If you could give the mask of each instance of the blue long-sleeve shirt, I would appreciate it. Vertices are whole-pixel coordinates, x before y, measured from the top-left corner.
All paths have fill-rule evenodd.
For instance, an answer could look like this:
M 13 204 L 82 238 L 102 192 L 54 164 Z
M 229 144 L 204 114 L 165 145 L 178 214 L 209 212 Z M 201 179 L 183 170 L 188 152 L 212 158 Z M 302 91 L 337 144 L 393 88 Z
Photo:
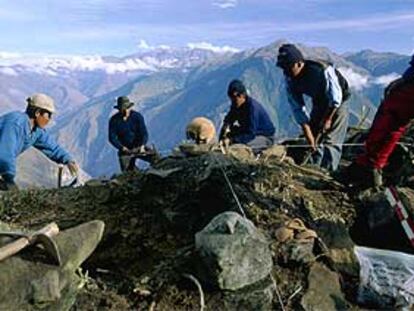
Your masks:
M 57 144 L 57 142 L 50 136 L 46 130 L 38 127 L 36 127 L 32 130 L 29 118 L 27 114 L 22 112 L 11 112 L 0 117 L 0 174 L 6 182 L 13 182 L 16 174 L 16 160 L 17 156 L 32 146 L 36 148 L 46 155 L 50 159 L 55 162 L 62 164 L 67 164 L 73 160 L 70 154 Z
M 109 140 L 112 145 L 121 152 L 123 146 L 129 149 L 132 149 L 146 144 L 148 140 L 148 134 L 144 120 L 143 116 L 138 112 L 132 110 L 127 120 L 123 120 L 123 117 L 121 113 L 117 113 L 110 118 L 109 125 Z
M 298 78 L 294 78 L 286 77 L 286 86 L 288 101 L 291 107 L 296 122 L 301 125 L 310 122 L 310 117 L 305 105 L 303 95 L 306 95 L 312 98 L 313 110 L 317 106 L 324 106 L 324 108 L 330 107 L 337 108 L 341 107 L 343 95 L 341 87 L 333 66 L 329 65 L 325 67 L 313 61 L 306 61 L 303 71 Z
M 263 106 L 255 100 L 247 96 L 247 101 L 239 108 L 232 104 L 230 111 L 225 117 L 223 127 L 230 126 L 230 137 L 233 143 L 240 143 L 245 144 L 254 139 L 256 136 L 261 135 L 269 137 L 273 136 L 275 132 L 274 126 L 269 116 Z

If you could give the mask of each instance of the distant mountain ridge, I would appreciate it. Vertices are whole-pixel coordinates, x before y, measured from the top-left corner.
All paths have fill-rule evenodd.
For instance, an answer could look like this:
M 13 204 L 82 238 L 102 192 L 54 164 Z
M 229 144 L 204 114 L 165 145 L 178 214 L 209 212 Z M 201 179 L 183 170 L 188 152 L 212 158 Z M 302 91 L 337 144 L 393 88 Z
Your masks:
M 345 59 L 367 70 L 374 76 L 379 76 L 393 74 L 393 73 L 402 74 L 408 66 L 409 61 L 410 57 L 394 53 L 381 53 L 375 52 L 371 50 L 365 50 L 355 53 L 349 53 L 344 55 Z
M 293 120 L 286 97 L 281 70 L 275 67 L 275 62 L 278 48 L 284 41 L 280 41 L 255 50 L 244 51 L 223 57 L 212 58 L 197 66 L 185 70 L 174 68 L 139 77 L 112 92 L 93 99 L 85 104 L 78 114 L 68 116 L 53 129 L 61 142 L 66 144 L 80 161 L 87 172 L 93 175 L 108 175 L 119 170 L 114 148 L 107 143 L 107 122 L 114 111 L 112 107 L 115 96 L 126 95 L 139 104 L 135 108 L 144 114 L 150 134 L 150 140 L 161 150 L 166 152 L 184 139 L 184 127 L 194 116 L 204 116 L 213 120 L 217 127 L 220 127 L 223 117 L 229 108 L 229 101 L 226 95 L 226 89 L 230 79 L 239 78 L 244 81 L 251 95 L 265 106 L 276 126 L 278 137 L 285 137 L 298 134 L 298 127 Z M 361 67 L 350 60 L 355 58 L 346 58 L 325 48 L 312 48 L 300 45 L 306 56 L 313 59 L 325 59 L 335 64 L 349 80 L 352 87 L 353 96 L 349 103 L 351 110 L 351 121 L 356 124 L 364 106 L 369 109 L 369 119 L 373 117 L 381 95 L 385 82 L 372 75 L 369 68 Z M 409 56 L 400 56 L 406 62 Z
M 243 79 L 251 95 L 265 106 L 276 126 L 278 138 L 296 135 L 299 130 L 293 119 L 287 100 L 283 84 L 284 79 L 280 69 L 275 67 L 277 50 L 284 41 L 278 41 L 264 47 L 238 52 L 215 53 L 211 51 L 185 50 L 179 52 L 167 49 L 150 50 L 123 58 L 108 58 L 104 60 L 113 63 L 125 63 L 130 59 L 139 58 L 149 64 L 156 58 L 160 66 L 156 71 L 145 70 L 132 73 L 128 72 L 109 73 L 104 70 L 74 71 L 67 69 L 63 76 L 37 75 L 33 76 L 40 86 L 47 85 L 44 91 L 51 90 L 66 103 L 60 110 L 60 116 L 51 132 L 56 136 L 63 146 L 71 152 L 87 172 L 93 176 L 110 175 L 119 171 L 115 149 L 108 144 L 107 131 L 108 120 L 115 111 L 113 107 L 116 96 L 127 95 L 136 103 L 134 109 L 139 110 L 145 116 L 151 140 L 164 154 L 185 138 L 184 131 L 185 126 L 194 116 L 205 116 L 213 120 L 218 129 L 229 106 L 229 101 L 226 95 L 226 89 L 229 81 L 235 78 Z M 351 121 L 356 123 L 364 108 L 369 110 L 369 119 L 372 119 L 381 97 L 384 86 L 406 68 L 410 57 L 401 55 L 367 52 L 340 55 L 322 47 L 311 47 L 299 45 L 307 58 L 327 60 L 335 64 L 347 78 L 352 88 L 353 95 L 349 103 L 351 111 Z M 28 79 L 26 84 L 31 86 L 32 80 Z M 59 91 L 66 95 L 59 95 Z

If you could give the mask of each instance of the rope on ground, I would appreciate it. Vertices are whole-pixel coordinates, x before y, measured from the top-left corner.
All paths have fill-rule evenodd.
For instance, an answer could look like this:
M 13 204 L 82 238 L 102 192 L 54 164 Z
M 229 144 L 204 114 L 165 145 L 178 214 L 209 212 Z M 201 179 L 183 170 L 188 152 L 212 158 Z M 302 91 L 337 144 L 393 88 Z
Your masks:
M 204 294 L 202 287 L 200 283 L 193 275 L 189 274 L 182 274 L 183 276 L 184 277 L 192 281 L 196 286 L 199 292 L 200 296 L 200 311 L 204 311 L 205 307 L 205 303 Z
M 218 158 L 213 154 L 213 158 L 216 162 L 223 175 L 224 178 L 233 196 L 240 211 L 240 212 L 245 219 L 247 219 L 246 213 L 245 212 L 236 193 L 230 180 L 224 168 L 221 164 Z
M 301 292 L 303 288 L 304 287 L 300 286 L 289 296 L 288 301 L 288 302 L 292 300 L 295 296 Z
M 285 307 L 283 303 L 280 291 L 274 278 L 272 274 L 271 277 L 271 279 L 273 283 L 275 290 L 276 293 L 278 298 L 279 303 L 281 307 L 282 311 L 286 311 Z
M 282 146 L 290 148 L 308 148 L 312 146 L 308 144 L 296 144 L 298 145 L 292 144 L 284 144 L 280 142 L 273 144 L 273 146 Z M 363 147 L 366 145 L 363 143 L 330 143 L 329 145 L 333 146 L 352 147 Z M 167 156 L 167 155 L 171 154 L 172 149 L 164 149 L 160 150 L 157 150 L 158 153 L 163 156 Z M 414 147 L 414 143 L 410 143 L 398 142 L 397 145 L 399 145 L 407 147 Z M 236 149 L 241 148 L 239 149 L 244 149 L 245 147 L 232 146 L 232 149 Z

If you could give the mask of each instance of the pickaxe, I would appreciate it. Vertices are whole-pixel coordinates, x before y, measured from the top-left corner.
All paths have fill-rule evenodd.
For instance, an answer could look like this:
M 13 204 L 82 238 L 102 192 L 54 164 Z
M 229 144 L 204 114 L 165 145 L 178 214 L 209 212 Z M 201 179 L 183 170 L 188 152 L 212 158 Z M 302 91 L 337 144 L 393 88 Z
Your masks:
M 11 242 L 0 248 L 0 261 L 8 258 L 12 256 L 20 251 L 30 245 L 41 245 L 45 251 L 53 260 L 56 265 L 60 266 L 61 262 L 61 259 L 58 247 L 52 237 L 57 235 L 59 233 L 59 229 L 56 223 L 53 222 L 39 230 L 31 234 L 27 234 L 19 232 L 0 232 L 0 237 L 4 236 L 12 238 L 15 238 L 15 240 Z

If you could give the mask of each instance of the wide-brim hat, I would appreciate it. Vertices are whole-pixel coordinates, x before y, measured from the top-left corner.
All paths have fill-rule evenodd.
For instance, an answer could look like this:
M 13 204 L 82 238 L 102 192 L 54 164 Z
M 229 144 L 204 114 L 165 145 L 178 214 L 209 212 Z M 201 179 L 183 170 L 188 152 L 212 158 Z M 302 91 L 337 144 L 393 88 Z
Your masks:
M 116 109 L 122 110 L 123 109 L 127 109 L 133 106 L 134 104 L 135 103 L 131 102 L 127 96 L 122 96 L 117 98 L 117 105 L 113 107 Z

